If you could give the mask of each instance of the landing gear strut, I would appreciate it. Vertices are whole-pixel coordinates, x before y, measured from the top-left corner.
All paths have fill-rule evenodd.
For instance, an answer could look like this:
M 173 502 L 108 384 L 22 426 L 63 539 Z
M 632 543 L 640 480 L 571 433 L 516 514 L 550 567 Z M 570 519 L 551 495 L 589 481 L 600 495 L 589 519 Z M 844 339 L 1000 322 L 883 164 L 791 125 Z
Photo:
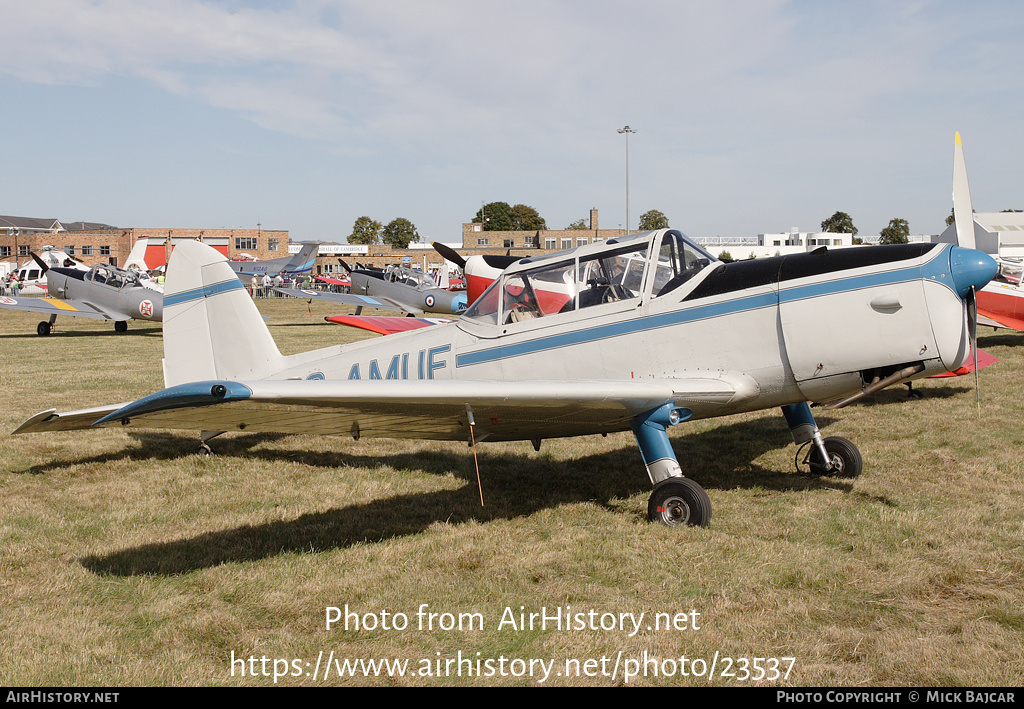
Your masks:
M 858 477 L 863 471 L 863 459 L 857 447 L 849 440 L 839 437 L 823 438 L 814 420 L 808 404 L 804 403 L 783 406 L 782 410 L 794 439 L 797 444 L 810 445 L 810 449 L 803 461 L 812 474 L 852 479 Z
M 56 315 L 54 314 L 49 317 L 48 321 L 42 321 L 37 324 L 37 336 L 47 336 L 51 333 L 52 327 L 56 319 Z
M 648 520 L 668 526 L 708 526 L 712 513 L 710 499 L 702 487 L 691 479 L 683 477 L 682 472 L 668 439 L 665 427 L 678 424 L 693 415 L 691 410 L 667 404 L 633 418 L 632 425 L 649 476 L 654 487 L 648 503 Z

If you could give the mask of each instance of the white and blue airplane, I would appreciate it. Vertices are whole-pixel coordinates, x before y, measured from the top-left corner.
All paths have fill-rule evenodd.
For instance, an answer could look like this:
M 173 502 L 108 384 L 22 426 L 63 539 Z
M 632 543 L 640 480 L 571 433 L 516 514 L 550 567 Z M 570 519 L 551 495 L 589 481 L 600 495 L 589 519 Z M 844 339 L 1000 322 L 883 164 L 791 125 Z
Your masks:
M 780 407 L 796 443 L 809 447 L 805 462 L 815 474 L 855 477 L 863 470 L 861 454 L 849 440 L 821 435 L 808 404 L 861 395 L 870 387 L 958 369 L 972 353 L 973 293 L 996 275 L 996 261 L 982 252 L 947 244 L 915 244 L 831 250 L 723 264 L 676 230 L 635 233 L 567 251 L 520 259 L 506 269 L 461 318 L 444 325 L 292 355 L 281 354 L 254 304 L 222 255 L 197 242 L 178 245 L 168 268 L 164 306 L 164 389 L 136 401 L 65 413 L 50 409 L 28 419 L 15 433 L 110 427 L 201 430 L 202 445 L 222 432 L 251 431 L 471 441 L 530 440 L 538 449 L 543 439 L 633 430 L 653 488 L 648 505 L 649 519 L 668 525 L 708 525 L 712 510 L 707 492 L 682 472 L 665 429 L 685 421 Z

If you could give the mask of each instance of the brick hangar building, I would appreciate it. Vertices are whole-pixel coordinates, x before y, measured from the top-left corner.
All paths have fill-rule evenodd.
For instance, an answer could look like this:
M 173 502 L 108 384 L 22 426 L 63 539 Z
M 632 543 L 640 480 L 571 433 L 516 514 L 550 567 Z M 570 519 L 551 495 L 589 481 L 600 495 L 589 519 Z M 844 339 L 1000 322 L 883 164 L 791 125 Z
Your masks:
M 53 246 L 89 266 L 99 263 L 123 266 L 136 243 L 142 239 L 146 240 L 146 263 L 152 270 L 166 264 L 174 245 L 185 240 L 198 240 L 211 246 L 231 259 L 267 259 L 280 258 L 299 248 L 291 244 L 288 230 L 244 229 L 148 228 L 124 228 L 89 222 L 63 223 L 59 220 L 8 216 L 0 216 L 0 261 L 23 263 L 34 252 Z M 523 231 L 484 231 L 481 223 L 463 223 L 461 253 L 466 256 L 477 254 L 510 254 L 524 256 L 566 249 L 623 235 L 623 229 L 599 229 L 597 209 L 590 211 L 590 229 Z M 440 266 L 440 257 L 426 244 L 418 244 L 416 248 L 394 249 L 387 245 L 375 244 L 349 252 L 361 263 L 379 266 L 405 264 L 428 271 Z M 338 271 L 338 252 L 324 242 L 314 272 L 318 274 Z

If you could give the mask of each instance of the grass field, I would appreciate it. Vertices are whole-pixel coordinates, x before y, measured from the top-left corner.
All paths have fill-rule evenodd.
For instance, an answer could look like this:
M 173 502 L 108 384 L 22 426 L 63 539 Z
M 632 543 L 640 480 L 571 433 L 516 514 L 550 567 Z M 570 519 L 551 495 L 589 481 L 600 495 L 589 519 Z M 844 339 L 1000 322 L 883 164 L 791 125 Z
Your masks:
M 264 685 L 309 685 L 616 685 L 661 685 L 875 686 L 1019 685 L 1024 677 L 1024 478 L 1022 474 L 1024 335 L 982 329 L 980 345 L 1001 360 L 981 372 L 982 408 L 977 414 L 971 377 L 916 383 L 925 399 L 911 401 L 900 386 L 865 403 L 819 416 L 826 434 L 850 437 L 863 452 L 866 472 L 854 482 L 813 478 L 794 472 L 795 447 L 778 410 L 682 425 L 672 430 L 673 443 L 685 471 L 708 489 L 715 515 L 707 529 L 670 529 L 646 523 L 648 483 L 632 434 L 545 441 L 538 454 L 528 442 L 479 446 L 484 508 L 480 506 L 471 451 L 465 444 L 240 434 L 216 438 L 214 458 L 197 456 L 197 435 L 104 430 L 2 438 L 0 685 Z M 133 322 L 123 336 L 104 323 L 64 318 L 51 338 L 38 338 L 31 315 L 6 312 L 0 318 L 4 431 L 46 408 L 70 409 L 130 400 L 162 388 L 160 328 Z M 278 345 L 288 354 L 363 336 L 321 319 L 339 308 L 307 309 L 302 301 L 261 301 Z M 353 677 L 334 674 L 344 660 L 406 660 L 405 675 L 359 666 Z M 519 617 L 541 612 L 570 614 L 569 627 L 520 627 Z M 356 615 L 326 627 L 328 607 L 347 607 Z M 630 618 L 645 614 L 635 634 Z

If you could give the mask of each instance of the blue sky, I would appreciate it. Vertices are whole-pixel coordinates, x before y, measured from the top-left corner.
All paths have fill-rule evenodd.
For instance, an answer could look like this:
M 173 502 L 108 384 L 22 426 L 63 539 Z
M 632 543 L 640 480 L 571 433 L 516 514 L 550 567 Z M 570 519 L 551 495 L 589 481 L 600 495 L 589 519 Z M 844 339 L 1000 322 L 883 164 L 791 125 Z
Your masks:
M 954 131 L 962 132 L 976 211 L 1023 208 L 1024 5 L 1008 2 L 575 1 L 397 0 L 258 2 L 198 0 L 0 0 L 5 46 L 0 58 L 0 214 L 107 222 L 118 226 L 288 229 L 293 239 L 342 240 L 361 214 L 385 223 L 398 216 L 412 220 L 427 240 L 456 241 L 483 201 L 526 203 L 538 209 L 551 228 L 562 228 L 597 207 L 603 228 L 625 224 L 625 143 L 617 129 L 630 124 L 630 217 L 659 208 L 676 228 L 695 236 L 748 236 L 797 228 L 808 232 L 838 209 L 849 213 L 862 234 L 876 234 L 894 217 L 908 219 L 912 233 L 938 233 L 949 213 Z

